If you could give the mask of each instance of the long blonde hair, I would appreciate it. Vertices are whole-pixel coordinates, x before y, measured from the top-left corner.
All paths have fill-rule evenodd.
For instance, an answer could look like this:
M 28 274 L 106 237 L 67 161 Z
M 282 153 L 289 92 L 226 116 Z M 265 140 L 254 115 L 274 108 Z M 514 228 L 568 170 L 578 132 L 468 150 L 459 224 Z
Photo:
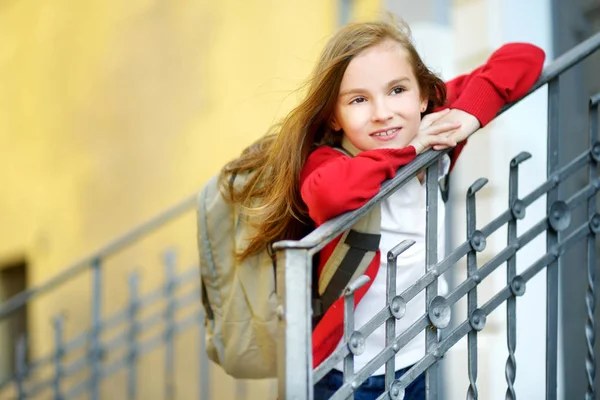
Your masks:
M 249 246 L 239 255 L 242 259 L 262 250 L 271 243 L 285 239 L 298 239 L 307 233 L 307 228 L 311 223 L 306 207 L 301 198 L 299 184 L 300 174 L 310 152 L 318 146 L 339 144 L 342 133 L 331 131 L 329 124 L 338 96 L 341 82 L 346 69 L 352 59 L 363 51 L 388 39 L 396 41 L 407 51 L 417 79 L 422 98 L 428 98 L 427 114 L 445 102 L 446 94 L 445 84 L 425 66 L 411 41 L 408 25 L 385 21 L 348 24 L 339 30 L 327 43 L 307 83 L 307 93 L 301 103 L 287 115 L 280 124 L 272 127 L 267 134 L 249 147 L 236 159 L 228 163 L 221 171 L 220 180 L 222 191 L 230 202 L 241 205 L 245 213 L 255 221 L 256 235 L 249 239 Z M 234 191 L 231 177 L 250 171 L 254 172 L 242 190 Z

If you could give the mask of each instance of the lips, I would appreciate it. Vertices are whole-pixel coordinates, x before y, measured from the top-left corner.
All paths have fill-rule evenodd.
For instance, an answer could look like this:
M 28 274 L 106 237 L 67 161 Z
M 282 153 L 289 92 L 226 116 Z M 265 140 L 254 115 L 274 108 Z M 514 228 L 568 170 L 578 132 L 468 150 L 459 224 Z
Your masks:
M 380 130 L 370 134 L 371 137 L 377 140 L 383 141 L 387 141 L 391 140 L 395 138 L 399 132 L 401 128 L 391 128 L 387 130 Z

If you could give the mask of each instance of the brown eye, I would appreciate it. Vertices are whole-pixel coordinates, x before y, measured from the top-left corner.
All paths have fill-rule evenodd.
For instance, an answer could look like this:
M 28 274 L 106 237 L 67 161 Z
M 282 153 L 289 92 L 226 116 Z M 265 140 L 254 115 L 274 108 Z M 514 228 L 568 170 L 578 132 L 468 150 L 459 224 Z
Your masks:
M 363 97 L 358 97 L 354 99 L 349 103 L 352 104 L 358 104 L 363 102 L 367 100 Z
M 400 94 L 406 90 L 402 87 L 396 87 L 392 89 L 391 93 L 394 94 Z

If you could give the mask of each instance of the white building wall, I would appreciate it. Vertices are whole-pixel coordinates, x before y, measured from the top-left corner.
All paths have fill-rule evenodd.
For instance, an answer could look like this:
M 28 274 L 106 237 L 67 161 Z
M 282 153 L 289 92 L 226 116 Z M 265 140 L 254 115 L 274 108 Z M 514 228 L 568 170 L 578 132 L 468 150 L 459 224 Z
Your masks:
M 544 87 L 506 113 L 472 139 L 455 171 L 453 227 L 456 238 L 464 238 L 464 194 L 471 183 L 482 175 L 491 181 L 479 195 L 478 226 L 484 225 L 507 208 L 509 160 L 525 149 L 534 156 L 520 168 L 519 193 L 521 198 L 545 180 L 546 163 L 547 95 Z M 551 50 L 550 1 L 546 0 L 517 1 L 513 0 L 473 0 L 453 2 L 452 23 L 455 34 L 456 65 L 460 72 L 467 71 L 483 62 L 492 51 L 507 42 L 522 41 L 534 43 L 545 50 L 549 61 L 552 57 Z M 545 273 L 541 273 L 527 285 L 527 293 L 517 301 L 517 373 L 515 388 L 519 398 L 534 399 L 545 399 Z M 506 306 L 501 306 L 488 320 L 488 325 L 480 335 L 479 382 L 480 399 L 505 399 L 506 385 L 504 370 L 508 353 L 506 343 Z M 449 371 L 465 371 L 455 378 L 448 378 L 448 399 L 464 397 L 468 386 L 466 370 L 466 340 L 448 356 Z M 521 272 L 545 252 L 545 236 L 541 236 L 517 254 L 517 273 Z M 506 286 L 505 267 L 500 267 L 479 290 L 480 305 Z M 506 246 L 506 229 L 502 229 L 488 240 L 488 247 L 480 259 L 480 266 Z M 519 223 L 519 235 L 545 215 L 545 200 L 541 199 L 528 209 L 526 219 Z
M 543 48 L 547 55 L 547 62 L 552 59 L 550 0 L 455 0 L 447 4 L 450 15 L 449 21 L 439 17 L 439 7 L 444 7 L 444 1 L 409 2 L 402 0 L 388 1 L 384 7 L 407 20 L 411 27 L 417 48 L 428 66 L 439 73 L 446 80 L 471 70 L 484 62 L 493 51 L 505 43 L 515 41 L 531 42 Z M 547 89 L 542 88 L 472 137 L 453 174 L 449 221 L 452 227 L 450 236 L 453 246 L 465 241 L 465 194 L 468 187 L 479 177 L 488 177 L 489 183 L 478 195 L 478 227 L 482 227 L 507 208 L 509 160 L 525 149 L 534 156 L 521 166 L 519 194 L 523 197 L 545 180 L 546 163 Z M 517 301 L 517 375 L 515 385 L 518 397 L 533 400 L 545 398 L 545 273 L 543 272 L 527 284 L 527 293 Z M 486 327 L 479 336 L 479 367 L 478 380 L 479 398 L 492 400 L 505 398 L 506 389 L 505 366 L 508 353 L 506 343 L 506 308 L 503 304 L 488 319 Z M 467 372 L 467 342 L 465 337 L 443 359 L 445 399 L 465 398 L 469 383 Z M 478 287 L 479 305 L 483 304 L 506 285 L 506 269 L 502 266 Z M 545 252 L 545 236 L 541 236 L 518 253 L 517 273 L 522 271 Z M 480 267 L 506 246 L 506 228 L 488 238 L 488 248 L 477 257 Z M 519 235 L 545 215 L 545 198 L 528 208 L 526 219 L 519 222 Z M 466 300 L 458 303 L 453 312 L 454 323 L 463 321 L 466 316 Z M 467 275 L 464 261 L 455 267 L 454 281 L 460 283 Z

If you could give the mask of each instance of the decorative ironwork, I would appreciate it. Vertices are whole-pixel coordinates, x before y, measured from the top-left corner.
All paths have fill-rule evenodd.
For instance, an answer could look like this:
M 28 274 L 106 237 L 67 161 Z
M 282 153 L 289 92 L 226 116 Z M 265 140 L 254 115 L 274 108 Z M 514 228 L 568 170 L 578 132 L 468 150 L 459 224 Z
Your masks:
M 600 215 L 597 214 L 596 205 L 596 195 L 592 195 L 588 201 L 587 208 L 590 232 L 587 238 L 587 283 L 585 298 L 587 318 L 585 324 L 585 333 L 587 349 L 585 362 L 587 383 L 586 394 L 586 400 L 591 400 L 596 398 L 595 376 L 596 372 L 596 359 L 594 349 L 596 334 L 595 310 L 596 302 L 595 278 L 596 262 L 596 236 L 600 230 Z M 600 143 L 598 143 L 598 121 L 599 117 L 598 108 L 598 104 L 600 100 L 600 94 L 590 99 L 590 113 L 589 136 L 592 158 L 594 162 L 589 164 L 588 171 L 588 178 L 590 182 L 594 181 L 598 182 L 598 177 L 597 164 L 600 159 Z
M 448 327 L 450 322 L 451 314 L 451 310 L 449 305 L 446 299 L 442 296 L 437 296 L 430 302 L 429 309 L 429 319 L 434 327 L 438 329 L 442 329 Z
M 600 220 L 590 207 L 590 218 L 582 225 L 574 226 L 573 212 L 585 203 L 590 205 L 600 187 L 599 177 L 590 175 L 589 184 L 567 199 L 559 199 L 558 186 L 586 166 L 596 165 L 600 155 L 596 141 L 592 141 L 588 150 L 560 168 L 558 162 L 558 77 L 564 70 L 600 47 L 600 33 L 572 52 L 562 57 L 557 64 L 547 69 L 533 90 L 547 83 L 549 96 L 549 115 L 547 180 L 522 198 L 518 194 L 518 166 L 532 156 L 524 151 L 511 160 L 508 209 L 483 227 L 475 227 L 475 194 L 488 181 L 482 178 L 473 184 L 467 194 L 467 239 L 442 260 L 437 259 L 437 176 L 438 160 L 442 152 L 427 152 L 399 171 L 395 178 L 383 184 L 380 192 L 362 207 L 331 220 L 300 241 L 283 241 L 274 245 L 279 257 L 296 249 L 307 249 L 310 255 L 314 254 L 368 212 L 374 206 L 413 178 L 418 171 L 427 169 L 426 271 L 419 279 L 401 293 L 395 293 L 395 258 L 388 254 L 388 301 L 385 308 L 375 312 L 371 320 L 352 332 L 360 332 L 365 339 L 378 327 L 386 324 L 386 347 L 359 371 L 354 371 L 331 399 L 345 399 L 382 365 L 386 366 L 386 390 L 379 398 L 401 398 L 407 386 L 425 372 L 428 398 L 436 399 L 438 395 L 438 360 L 463 337 L 468 336 L 469 386 L 466 398 L 477 399 L 477 333 L 485 329 L 488 315 L 502 305 L 507 304 L 507 343 L 509 355 L 506 362 L 507 399 L 515 399 L 516 343 L 516 301 L 525 294 L 528 281 L 545 268 L 547 273 L 546 380 L 546 397 L 556 399 L 558 303 L 558 261 L 565 251 L 585 238 L 592 241 L 600 226 Z M 426 354 L 401 377 L 392 380 L 394 354 L 422 332 L 426 334 Z M 477 304 L 477 286 L 505 262 L 507 266 L 507 284 L 484 304 Z M 394 320 L 403 317 L 405 309 L 418 294 L 425 292 L 426 313 L 398 336 L 392 337 Z M 590 333 L 594 328 L 593 312 L 595 304 L 594 276 L 589 273 L 586 297 L 589 318 L 586 324 L 586 334 L 589 350 L 586 368 L 590 381 L 595 373 L 593 349 L 594 336 Z M 467 278 L 445 296 L 437 294 L 437 279 L 466 255 L 467 261 Z M 516 269 L 517 252 L 545 232 L 547 239 L 546 253 L 517 275 Z M 477 265 L 476 255 L 485 249 L 488 237 L 504 226 L 508 227 L 506 247 L 481 266 Z M 517 222 L 525 217 L 526 209 L 543 195 L 547 198 L 546 216 L 520 235 L 517 234 Z M 313 371 L 313 381 L 319 380 L 341 360 L 353 356 L 347 346 L 340 346 Z M 466 296 L 468 305 L 467 318 L 440 337 L 437 331 L 450 327 L 451 307 Z M 301 347 L 295 346 L 294 352 L 280 361 L 297 371 L 297 366 L 292 361 L 311 351 L 309 340 Z M 286 309 L 286 323 L 299 313 Z M 589 392 L 594 397 L 595 389 L 590 382 Z M 305 272 L 312 270 L 308 264 L 302 268 Z M 280 398 L 290 391 L 280 391 Z
M 590 148 L 560 168 L 558 162 L 558 115 L 559 77 L 563 72 L 600 48 L 600 34 L 596 34 L 548 66 L 532 91 L 547 84 L 549 100 L 547 180 L 522 198 L 517 191 L 519 165 L 532 156 L 525 152 L 515 156 L 510 165 L 508 208 L 478 230 L 475 225 L 475 193 L 485 185 L 485 180 L 476 181 L 468 192 L 467 238 L 446 257 L 438 261 L 437 246 L 438 162 L 443 152 L 426 152 L 401 170 L 395 178 L 383 184 L 381 190 L 365 206 L 329 221 L 301 240 L 280 242 L 275 245 L 282 287 L 278 290 L 282 303 L 277 311 L 281 321 L 280 361 L 280 398 L 310 399 L 313 384 L 342 361 L 344 366 L 344 383 L 332 399 L 346 399 L 379 368 L 385 365 L 386 390 L 380 398 L 402 399 L 407 386 L 422 374 L 426 374 L 429 399 L 438 398 L 438 360 L 466 335 L 469 342 L 468 369 L 470 385 L 466 397 L 477 398 L 477 334 L 486 328 L 487 317 L 506 302 L 508 357 L 506 363 L 507 399 L 515 399 L 516 343 L 516 301 L 526 293 L 527 283 L 543 269 L 547 271 L 547 323 L 546 398 L 556 398 L 558 299 L 558 260 L 575 243 L 587 241 L 587 272 L 585 338 L 587 346 L 585 365 L 587 381 L 586 398 L 595 399 L 596 358 L 594 352 L 596 324 L 594 313 L 596 307 L 595 246 L 600 228 L 600 215 L 596 209 L 596 199 L 600 184 L 597 167 L 600 157 L 600 143 L 598 139 L 598 108 L 600 94 L 593 96 L 589 104 L 590 126 Z M 16 347 L 16 375 L 0 384 L 0 390 L 10 388 L 19 400 L 41 396 L 68 399 L 86 394 L 93 399 L 99 399 L 101 383 L 119 371 L 127 371 L 127 398 L 135 398 L 137 394 L 137 366 L 144 355 L 161 346 L 165 351 L 165 398 L 174 398 L 174 340 L 177 335 L 193 327 L 198 328 L 199 354 L 198 396 L 207 400 L 209 393 L 209 365 L 204 346 L 204 315 L 200 304 L 200 289 L 197 266 L 177 274 L 173 254 L 165 255 L 165 284 L 150 293 L 140 294 L 138 274 L 134 272 L 129 279 L 130 299 L 121 311 L 110 314 L 102 306 L 106 296 L 105 279 L 106 259 L 185 212 L 193 210 L 196 194 L 69 267 L 43 285 L 33 287 L 0 305 L 0 321 L 37 298 L 58 288 L 73 277 L 88 273 L 91 280 L 89 329 L 69 338 L 66 320 L 61 314 L 53 318 L 54 350 L 39 358 L 28 361 L 28 337 L 19 337 Z M 310 304 L 307 288 L 311 287 L 311 257 L 380 202 L 425 169 L 427 173 L 427 197 L 426 266 L 421 277 L 401 293 L 396 293 L 396 260 L 400 254 L 415 243 L 410 241 L 399 244 L 388 255 L 387 303 L 363 326 L 354 328 L 354 291 L 366 282 L 364 275 L 351 284 L 345 294 L 344 346 L 339 346 L 328 359 L 312 371 Z M 426 332 L 426 355 L 396 380 L 394 355 L 422 332 Z M 364 351 L 365 339 L 383 324 L 386 328 L 385 348 L 360 370 L 354 371 L 354 357 Z M 477 286 L 505 262 L 507 266 L 506 285 L 484 304 L 477 303 Z M 547 238 L 547 252 L 516 275 L 516 259 L 518 251 L 544 232 Z M 445 296 L 438 295 L 437 279 L 466 257 L 468 277 Z M 409 302 L 424 291 L 426 312 L 401 334 L 395 335 L 395 323 L 404 316 Z M 486 248 L 487 238 L 504 226 L 508 227 L 507 246 L 479 267 L 475 256 Z M 541 196 L 546 196 L 546 215 L 521 235 L 517 235 L 517 223 L 525 217 L 527 208 Z M 588 184 L 569 198 L 559 199 L 559 185 L 587 166 Z M 467 319 L 451 324 L 451 307 L 466 296 L 468 305 Z M 587 219 L 575 227 L 575 209 L 587 206 Z M 106 332 L 121 327 L 122 333 L 108 337 Z M 194 311 L 180 318 L 178 311 L 188 308 Z M 152 335 L 144 334 L 159 326 L 163 329 Z M 181 290 L 188 281 L 195 283 L 186 291 Z M 49 367 L 53 374 L 37 374 Z

